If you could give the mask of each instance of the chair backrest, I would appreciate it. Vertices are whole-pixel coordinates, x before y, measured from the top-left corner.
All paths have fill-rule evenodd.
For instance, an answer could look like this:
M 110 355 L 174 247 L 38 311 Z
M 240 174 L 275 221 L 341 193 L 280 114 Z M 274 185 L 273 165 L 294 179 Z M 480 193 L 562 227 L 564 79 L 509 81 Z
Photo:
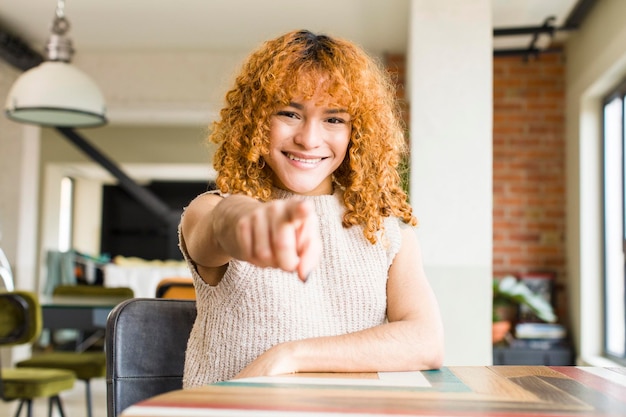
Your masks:
M 37 297 L 34 293 L 22 291 L 0 291 L 0 346 L 9 346 L 30 343 L 36 339 L 41 331 L 42 321 L 41 310 Z M 5 400 L 5 386 L 1 375 L 3 366 L 0 354 L 0 399 Z
M 102 297 L 118 297 L 133 298 L 134 294 L 133 289 L 126 287 L 107 287 L 96 285 L 59 285 L 53 289 L 53 295 L 66 296 L 79 296 Z
M 165 278 L 159 281 L 155 294 L 156 298 L 165 298 L 188 299 L 196 299 L 195 289 L 193 283 L 193 279 L 189 277 L 171 277 L 169 278 Z
M 108 417 L 116 417 L 126 408 L 140 401 L 161 393 L 182 388 L 182 379 L 186 346 L 196 314 L 195 300 L 158 299 L 154 298 L 134 298 L 121 302 L 110 312 L 107 322 L 106 337 L 107 373 L 106 377 Z
M 23 291 L 15 291 L 11 292 L 0 292 L 0 346 L 7 346 L 31 343 L 39 336 L 42 326 L 42 320 L 41 309 L 37 297 L 34 293 Z

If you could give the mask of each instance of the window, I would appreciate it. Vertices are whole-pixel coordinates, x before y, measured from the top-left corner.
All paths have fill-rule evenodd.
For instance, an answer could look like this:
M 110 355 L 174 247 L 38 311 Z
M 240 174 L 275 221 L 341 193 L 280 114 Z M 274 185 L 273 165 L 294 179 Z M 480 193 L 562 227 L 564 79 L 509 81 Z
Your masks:
M 626 273 L 625 254 L 626 248 L 625 193 L 625 149 L 625 108 L 626 82 L 624 82 L 603 101 L 603 166 L 604 272 L 605 326 L 604 347 L 606 356 L 621 363 L 626 363 Z
M 69 177 L 63 177 L 61 181 L 60 190 L 59 230 L 58 250 L 62 252 L 69 251 L 72 247 L 73 220 L 74 180 Z

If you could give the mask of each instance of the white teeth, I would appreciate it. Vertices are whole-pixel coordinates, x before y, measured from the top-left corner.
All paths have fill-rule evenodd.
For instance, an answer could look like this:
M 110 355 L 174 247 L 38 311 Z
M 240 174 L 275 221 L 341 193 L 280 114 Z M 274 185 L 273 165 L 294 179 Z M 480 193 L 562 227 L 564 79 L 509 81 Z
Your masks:
M 322 158 L 308 159 L 298 158 L 291 154 L 287 154 L 288 158 L 295 161 L 302 162 L 300 163 L 314 164 L 318 163 L 322 161 Z

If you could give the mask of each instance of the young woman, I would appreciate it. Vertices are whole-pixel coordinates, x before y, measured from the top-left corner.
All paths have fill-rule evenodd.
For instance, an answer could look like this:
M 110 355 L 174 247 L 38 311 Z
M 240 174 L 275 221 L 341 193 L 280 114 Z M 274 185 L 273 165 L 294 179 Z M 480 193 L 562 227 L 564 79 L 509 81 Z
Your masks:
M 248 57 L 209 136 L 218 146 L 214 159 L 218 192 L 200 195 L 187 206 L 180 225 L 180 246 L 194 276 L 197 299 L 197 317 L 187 346 L 184 387 L 191 387 L 233 378 L 301 372 L 354 372 L 423 370 L 441 367 L 443 358 L 443 331 L 438 306 L 423 269 L 419 246 L 414 227 L 417 223 L 400 184 L 398 165 L 406 146 L 395 98 L 395 90 L 385 71 L 361 49 L 350 42 L 304 31 L 294 31 L 267 42 Z

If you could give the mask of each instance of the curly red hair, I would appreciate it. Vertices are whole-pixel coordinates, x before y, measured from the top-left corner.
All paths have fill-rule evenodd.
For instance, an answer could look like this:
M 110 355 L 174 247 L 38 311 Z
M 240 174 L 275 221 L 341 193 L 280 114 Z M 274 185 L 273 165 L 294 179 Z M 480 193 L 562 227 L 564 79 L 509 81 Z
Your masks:
M 269 153 L 269 141 L 270 119 L 278 107 L 287 105 L 294 97 L 312 98 L 321 83 L 329 104 L 346 108 L 351 117 L 352 128 L 348 151 L 344 160 L 334 174 L 334 180 L 344 191 L 343 197 L 346 209 L 342 219 L 344 226 L 363 225 L 365 237 L 372 243 L 376 242 L 376 233 L 383 228 L 384 217 L 395 216 L 412 225 L 418 224 L 401 186 L 398 165 L 407 148 L 394 86 L 387 72 L 360 48 L 351 42 L 305 31 L 293 31 L 265 43 L 248 57 L 232 89 L 226 95 L 226 104 L 220 113 L 220 119 L 213 124 L 208 140 L 219 145 L 214 156 L 214 166 L 218 174 L 215 185 L 224 193 L 242 193 L 266 202 L 271 198 L 273 185 L 271 169 L 265 164 L 263 156 Z

